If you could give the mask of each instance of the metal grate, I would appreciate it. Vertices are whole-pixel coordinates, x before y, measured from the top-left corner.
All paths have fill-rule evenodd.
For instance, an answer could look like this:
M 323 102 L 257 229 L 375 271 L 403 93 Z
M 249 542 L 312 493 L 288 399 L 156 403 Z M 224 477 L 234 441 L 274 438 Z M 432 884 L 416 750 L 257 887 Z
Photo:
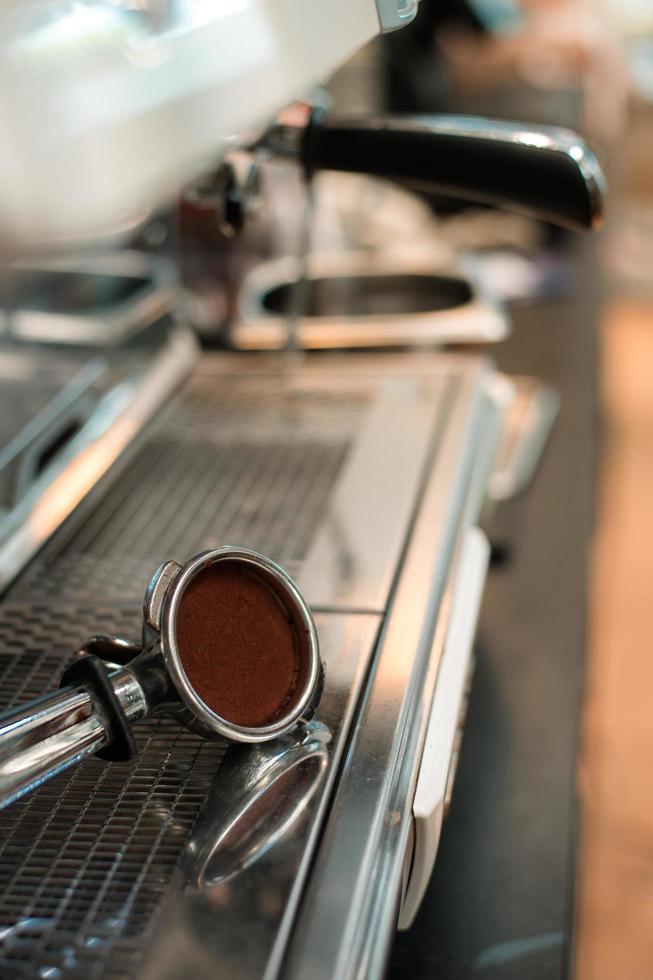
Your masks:
M 242 376 L 229 379 L 200 369 L 182 390 L 178 398 L 163 409 L 159 416 L 157 430 L 189 437 L 216 438 L 220 443 L 242 438 L 245 432 L 251 441 L 262 443 L 281 438 L 290 442 L 340 443 L 355 431 L 363 410 L 370 400 L 364 389 L 330 392 L 297 387 L 290 378 L 280 374 L 273 376 Z
M 11 706 L 55 687 L 65 660 L 89 635 L 100 630 L 138 639 L 141 600 L 147 580 L 163 557 L 182 559 L 203 548 L 230 542 L 258 548 L 295 570 L 303 557 L 362 417 L 366 396 L 291 391 L 269 379 L 227 378 L 201 369 L 142 435 L 127 466 L 106 480 L 29 567 L 0 605 L 0 707 Z M 140 752 L 136 765 L 107 765 L 93 758 L 0 813 L 0 976 L 7 978 L 132 977 L 137 970 L 197 813 L 214 779 L 224 750 L 219 743 L 204 742 L 167 719 L 135 726 Z
M 344 460 L 366 401 L 364 395 L 335 396 L 312 392 L 271 392 L 258 379 L 237 389 L 229 379 L 219 379 L 226 391 L 216 395 L 217 380 L 203 376 L 190 382 L 149 429 L 132 461 L 84 519 L 75 520 L 25 572 L 11 591 L 12 596 L 28 595 L 37 600 L 64 596 L 139 599 L 155 567 L 165 558 L 183 560 L 203 549 L 231 543 L 258 549 L 286 566 L 292 575 L 306 554 L 319 517 Z
M 135 726 L 140 755 L 134 765 L 108 765 L 94 758 L 51 781 L 29 797 L 0 812 L 0 974 L 4 978 L 130 976 L 156 921 L 159 908 L 197 813 L 214 780 L 224 750 L 222 744 L 204 741 L 164 719 Z M 0 702 L 4 708 L 55 687 L 64 661 L 101 622 L 107 629 L 136 638 L 140 612 L 133 607 L 57 605 L 37 607 L 16 604 L 0 610 Z

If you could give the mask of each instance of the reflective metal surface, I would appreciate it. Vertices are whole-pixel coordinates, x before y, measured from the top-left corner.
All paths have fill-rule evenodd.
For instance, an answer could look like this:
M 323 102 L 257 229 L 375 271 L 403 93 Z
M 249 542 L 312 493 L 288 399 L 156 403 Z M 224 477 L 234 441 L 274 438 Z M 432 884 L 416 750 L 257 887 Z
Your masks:
M 0 525 L 0 588 L 5 587 L 74 509 L 115 461 L 139 432 L 147 421 L 188 373 L 197 356 L 197 345 L 191 334 L 181 327 L 172 331 L 161 346 L 134 360 L 131 371 L 125 370 L 120 383 L 115 385 L 92 411 L 83 426 L 46 469 L 37 472 L 27 491 Z
M 424 745 L 412 807 L 413 843 L 406 851 L 407 882 L 403 889 L 398 925 L 399 929 L 408 929 L 415 917 L 432 873 L 438 848 L 441 829 L 453 785 L 469 687 L 473 670 L 473 645 L 489 559 L 489 545 L 483 533 L 476 527 L 469 527 L 464 534 L 453 578 L 448 588 L 444 604 L 450 613 L 438 671 L 438 675 L 428 719 Z M 437 662 L 440 652 L 436 649 L 433 655 Z M 441 641 L 436 631 L 436 642 Z
M 515 392 L 514 400 L 503 421 L 500 441 L 489 485 L 489 497 L 496 502 L 510 499 L 524 490 L 532 479 L 539 463 L 558 413 L 560 400 L 556 392 L 536 379 L 520 375 L 511 379 Z
M 489 369 L 478 359 L 437 356 L 324 358 L 285 362 L 234 357 L 207 357 L 184 388 L 142 433 L 120 466 L 92 493 L 0 602 L 0 641 L 12 651 L 0 688 L 5 703 L 36 695 L 60 673 L 62 660 L 102 621 L 110 633 L 137 636 L 146 574 L 161 556 L 214 545 L 215 537 L 264 550 L 291 567 L 294 579 L 328 610 L 314 616 L 327 669 L 324 696 L 307 741 L 286 742 L 282 751 L 246 746 L 234 754 L 164 718 L 135 725 L 140 754 L 133 766 L 105 765 L 93 757 L 0 813 L 0 922 L 6 930 L 0 968 L 59 969 L 67 976 L 166 977 L 224 973 L 236 977 L 313 976 L 299 946 L 313 928 L 320 939 L 314 951 L 337 977 L 345 946 L 353 964 L 362 960 L 357 907 L 369 923 L 380 964 L 399 894 L 393 871 L 401 863 L 402 821 L 393 815 L 409 802 L 412 781 L 405 774 L 415 762 L 438 664 L 425 665 L 436 627 L 445 630 L 447 610 L 441 599 L 452 571 L 458 531 L 472 518 L 482 483 L 476 470 L 490 412 L 484 392 Z M 386 824 L 378 793 L 398 796 Z M 342 887 L 337 888 L 332 856 L 341 858 Z M 329 906 L 318 928 L 316 898 Z M 341 821 L 353 800 L 355 820 Z
M 66 534 L 57 535 L 11 590 L 16 599 L 35 601 L 83 601 L 103 608 L 107 601 L 140 601 L 153 569 L 169 554 L 183 561 L 198 552 L 228 542 L 245 544 L 273 557 L 296 577 L 327 506 L 329 497 L 362 427 L 375 392 L 372 380 L 356 379 L 312 383 L 299 372 L 284 372 L 283 364 L 217 356 L 203 359 L 191 377 L 168 401 L 135 440 L 129 455 L 86 501 Z
M 458 392 L 461 377 L 474 370 L 474 363 L 455 357 L 376 358 L 359 356 L 286 368 L 275 358 L 217 356 L 206 359 L 191 381 L 159 416 L 136 444 L 134 465 L 125 471 L 116 490 L 117 502 L 92 510 L 59 561 L 57 543 L 47 550 L 19 587 L 33 594 L 58 594 L 61 571 L 65 566 L 67 594 L 92 596 L 141 594 L 153 568 L 165 554 L 185 559 L 200 550 L 227 542 L 251 545 L 288 569 L 312 609 L 383 611 L 413 513 L 427 463 Z
M 112 741 L 113 700 L 123 723 L 140 719 L 155 711 L 170 714 L 193 730 L 209 738 L 218 736 L 241 743 L 259 743 L 284 735 L 311 718 L 322 690 L 324 670 L 312 615 L 293 581 L 281 567 L 255 551 L 230 547 L 200 553 L 182 567 L 173 562 L 163 562 L 148 586 L 144 606 L 143 647 L 142 651 L 121 640 L 98 635 L 81 650 L 82 658 L 88 661 L 88 654 L 98 654 L 105 664 L 107 688 L 94 691 L 81 687 L 43 696 L 0 716 L 0 809 Z M 308 669 L 291 707 L 282 716 L 265 725 L 246 727 L 222 718 L 202 700 L 187 675 L 177 647 L 176 616 L 183 594 L 199 571 L 221 562 L 255 573 L 274 594 L 292 628 L 300 654 Z M 167 587 L 160 599 L 162 610 L 154 609 L 154 616 L 149 616 L 162 583 Z M 131 655 L 127 668 L 111 670 L 126 651 Z M 237 676 L 230 681 L 237 686 Z M 130 744 L 128 756 L 134 755 Z
M 310 611 L 296 585 L 283 568 L 264 556 L 249 549 L 227 546 L 196 556 L 179 569 L 179 574 L 169 582 L 168 589 L 163 599 L 160 642 L 166 668 L 180 697 L 192 713 L 194 719 L 211 734 L 245 743 L 253 743 L 266 741 L 285 734 L 295 727 L 302 717 L 310 717 L 321 682 L 323 668 L 320 660 L 318 638 Z M 176 642 L 176 616 L 183 593 L 197 573 L 217 562 L 226 562 L 255 571 L 273 591 L 293 626 L 297 641 L 309 664 L 303 690 L 288 712 L 269 724 L 250 727 L 235 724 L 219 716 L 197 694 L 184 669 Z
M 311 607 L 345 610 L 381 611 L 385 609 L 429 457 L 437 448 L 451 408 L 458 394 L 459 376 L 445 371 L 426 377 L 381 377 L 376 384 L 376 392 L 357 439 L 352 446 L 315 531 L 309 551 L 297 574 L 297 580 Z
M 418 8 L 419 0 L 376 0 L 377 7 L 381 29 L 385 33 L 395 31 L 412 22 L 417 14 Z
M 312 310 L 301 317 L 297 326 L 297 344 L 306 349 L 407 348 L 493 342 L 506 338 L 509 330 L 508 318 L 494 299 L 479 289 L 474 282 L 462 277 L 456 269 L 439 269 L 436 276 L 428 249 L 418 248 L 401 255 L 394 253 L 373 256 L 356 254 L 312 256 L 307 262 L 310 280 L 323 285 L 325 295 L 340 297 L 341 308 L 326 311 Z M 272 292 L 295 281 L 301 270 L 296 259 L 287 258 L 259 265 L 244 280 L 239 303 L 241 317 L 232 326 L 230 341 L 236 348 L 262 350 L 282 349 L 286 343 L 287 325 L 285 317 L 265 307 L 266 299 Z M 428 309 L 429 295 L 424 296 L 424 307 L 416 311 L 413 307 L 419 282 L 431 283 L 433 309 Z M 389 309 L 386 313 L 378 293 L 394 281 L 398 284 Z M 376 304 L 373 311 L 356 311 L 362 289 L 368 289 Z M 437 287 L 438 275 L 452 305 L 438 307 Z M 397 310 L 403 289 L 405 306 Z M 353 307 L 346 308 L 349 296 Z
M 12 290 L 13 310 L 0 312 L 0 330 L 16 338 L 48 344 L 63 344 L 103 348 L 127 342 L 174 309 L 178 299 L 174 271 L 167 263 L 138 252 L 124 250 L 111 252 L 20 263 L 7 270 L 5 287 Z
M 294 931 L 283 973 L 284 977 L 339 978 L 382 975 L 387 947 L 395 926 L 402 880 L 403 863 L 411 826 L 411 805 L 424 735 L 446 629 L 447 611 L 441 605 L 464 524 L 467 496 L 474 479 L 479 447 L 489 424 L 495 429 L 495 403 L 483 392 L 489 377 L 477 362 L 475 374 L 466 377 L 461 398 L 456 402 L 425 490 L 423 502 L 414 525 L 377 654 L 376 665 L 350 744 L 348 755 Z
M 68 687 L 0 716 L 0 808 L 8 805 L 21 796 L 102 748 L 108 742 L 105 725 L 92 698 L 86 689 Z M 135 677 L 125 670 L 121 669 L 109 675 L 115 694 L 129 721 L 144 717 L 147 712 L 147 702 L 143 691 Z
M 262 745 L 246 753 L 233 749 L 228 751 L 221 765 L 220 778 L 198 817 L 184 855 L 184 873 L 193 886 L 209 895 L 226 882 L 243 873 L 282 838 L 289 835 L 316 793 L 321 790 L 329 762 L 329 743 L 333 740 L 330 730 L 320 722 L 308 722 L 303 733 Z
M 179 879 L 170 893 L 142 973 L 145 978 L 168 978 L 221 972 L 235 979 L 276 975 L 310 870 L 312 857 L 362 690 L 381 620 L 380 616 L 317 614 L 316 623 L 326 667 L 326 687 L 315 718 L 300 739 L 288 737 L 265 746 L 235 747 L 227 752 L 184 851 Z
M 199 738 L 168 718 L 153 718 L 134 723 L 138 754 L 132 765 L 109 764 L 94 756 L 40 786 L 27 798 L 0 810 L 0 976 L 16 978 L 59 970 L 67 980 L 87 980 L 91 976 L 135 977 L 197 814 L 217 773 L 225 744 Z M 138 638 L 142 612 L 136 595 L 131 603 L 70 601 L 6 602 L 0 603 L 0 702 L 3 707 L 34 696 L 56 683 L 72 651 L 79 648 L 101 620 L 110 632 Z
M 9 395 L 4 408 L 15 424 L 16 433 L 0 446 L 0 480 L 2 484 L 2 507 L 5 518 L 18 507 L 47 467 L 43 460 L 52 461 L 57 455 L 56 448 L 69 431 L 73 437 L 87 424 L 95 411 L 106 387 L 107 362 L 101 357 L 95 356 L 87 359 L 79 359 L 72 369 L 72 376 L 59 387 L 54 384 L 47 392 L 45 403 L 27 419 L 21 410 L 23 405 L 11 402 L 11 388 L 2 392 Z M 38 384 L 38 374 L 29 372 L 24 379 L 24 401 L 29 401 L 30 388 Z M 21 362 L 28 365 L 36 360 L 29 352 L 25 352 Z M 9 370 L 12 365 L 20 370 L 20 360 L 9 357 Z M 39 360 L 43 352 L 39 352 Z

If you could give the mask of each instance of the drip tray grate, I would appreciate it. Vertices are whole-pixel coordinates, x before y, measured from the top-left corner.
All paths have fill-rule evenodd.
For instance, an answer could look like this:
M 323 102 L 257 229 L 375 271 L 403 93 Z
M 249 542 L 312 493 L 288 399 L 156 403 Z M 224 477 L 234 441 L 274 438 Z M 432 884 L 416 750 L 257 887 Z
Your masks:
M 284 390 L 284 379 L 226 377 L 202 367 L 137 439 L 127 463 L 109 474 L 25 571 L 0 604 L 0 709 L 12 706 L 56 687 L 64 664 L 88 636 L 99 630 L 138 640 L 143 591 L 153 570 L 163 558 L 183 559 L 195 552 L 228 542 L 261 549 L 295 573 L 305 556 L 366 407 L 369 395 Z M 221 743 L 204 741 L 169 720 L 148 721 L 134 727 L 140 752 L 136 765 L 109 765 L 91 758 L 0 813 L 0 977 L 58 978 L 130 977 L 137 973 L 199 808 L 212 786 L 224 751 Z
M 35 601 L 63 596 L 139 600 L 157 563 L 170 557 L 181 561 L 202 550 L 230 543 L 260 550 L 284 565 L 293 575 L 306 554 L 331 490 L 345 460 L 366 401 L 358 394 L 337 397 L 311 393 L 279 393 L 276 405 L 268 390 L 260 392 L 261 380 L 229 395 L 233 380 L 219 379 L 227 392 L 216 395 L 216 381 L 209 385 L 204 375 L 192 382 L 148 429 L 129 464 L 84 517 L 73 521 L 26 571 L 11 591 L 11 596 L 28 596 Z
M 140 753 L 135 764 L 106 764 L 94 758 L 49 782 L 27 798 L 0 812 L 0 974 L 4 977 L 78 977 L 130 975 L 157 918 L 159 908 L 198 811 L 214 780 L 224 749 L 221 743 L 205 741 L 163 718 L 134 726 Z M 105 628 L 136 639 L 141 611 L 134 607 L 61 605 L 36 607 L 16 603 L 0 610 L 0 647 L 3 651 L 0 680 L 2 709 L 55 687 L 64 662 L 101 623 Z

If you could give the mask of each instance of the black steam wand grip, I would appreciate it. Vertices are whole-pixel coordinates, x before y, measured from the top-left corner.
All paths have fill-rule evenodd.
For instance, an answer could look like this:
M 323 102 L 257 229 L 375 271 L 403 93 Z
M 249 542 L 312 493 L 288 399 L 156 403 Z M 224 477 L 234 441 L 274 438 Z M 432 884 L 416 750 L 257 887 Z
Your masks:
M 305 129 L 278 126 L 268 134 L 267 146 L 286 155 L 299 156 L 309 174 L 322 170 L 353 172 L 387 178 L 418 191 L 453 196 L 527 214 L 578 230 L 592 229 L 601 223 L 605 182 L 598 160 L 581 137 L 569 130 L 469 117 L 427 115 L 370 119 L 313 118 Z

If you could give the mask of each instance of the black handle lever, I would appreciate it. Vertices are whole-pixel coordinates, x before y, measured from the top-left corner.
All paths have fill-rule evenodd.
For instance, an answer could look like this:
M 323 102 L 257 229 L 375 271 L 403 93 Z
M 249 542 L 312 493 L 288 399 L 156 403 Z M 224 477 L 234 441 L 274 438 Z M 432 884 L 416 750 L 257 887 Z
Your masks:
M 597 227 L 601 222 L 605 182 L 598 160 L 582 139 L 570 130 L 470 117 L 433 115 L 371 119 L 327 119 L 310 123 L 305 129 L 277 126 L 267 137 L 268 146 L 287 155 L 299 156 L 310 173 L 320 169 L 362 173 L 388 178 L 418 191 L 450 195 L 511 210 L 516 210 L 578 230 Z

